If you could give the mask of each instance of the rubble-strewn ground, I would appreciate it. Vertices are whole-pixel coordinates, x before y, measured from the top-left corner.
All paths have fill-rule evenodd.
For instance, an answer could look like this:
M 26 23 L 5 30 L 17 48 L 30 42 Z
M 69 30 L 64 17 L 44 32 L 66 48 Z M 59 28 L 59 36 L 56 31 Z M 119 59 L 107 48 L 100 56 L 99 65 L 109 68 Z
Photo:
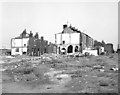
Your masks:
M 91 56 L 83 57 L 85 56 L 79 57 L 69 57 L 60 55 L 52 54 L 45 54 L 40 57 L 19 56 L 15 57 L 4 57 L 6 56 L 1 57 L 2 59 L 0 66 L 2 74 L 2 79 L 0 83 L 2 86 L 2 93 L 57 93 L 107 93 L 118 93 L 118 70 L 119 72 L 118 65 L 118 55 L 116 54 L 111 54 L 107 56 L 105 55 L 95 56 Z

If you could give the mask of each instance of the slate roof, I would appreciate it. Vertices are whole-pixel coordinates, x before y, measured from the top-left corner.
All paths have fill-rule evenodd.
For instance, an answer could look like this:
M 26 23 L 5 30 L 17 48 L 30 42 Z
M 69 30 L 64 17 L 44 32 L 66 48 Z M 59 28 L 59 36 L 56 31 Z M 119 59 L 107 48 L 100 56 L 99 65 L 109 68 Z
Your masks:
M 17 39 L 28 38 L 29 38 L 29 35 L 28 32 L 26 36 L 19 35 L 21 36 L 15 37 L 15 39 Z
M 57 34 L 69 33 L 80 33 L 82 32 L 74 27 L 70 26 L 68 27 L 67 27 L 60 33 Z

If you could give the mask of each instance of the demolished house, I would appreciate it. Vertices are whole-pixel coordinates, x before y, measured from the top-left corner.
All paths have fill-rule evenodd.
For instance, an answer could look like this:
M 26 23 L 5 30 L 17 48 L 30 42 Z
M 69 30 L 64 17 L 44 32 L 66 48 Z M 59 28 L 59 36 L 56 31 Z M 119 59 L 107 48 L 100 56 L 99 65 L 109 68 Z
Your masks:
M 105 51 L 108 53 L 114 53 L 113 44 L 111 43 L 107 43 L 105 46 Z
M 82 32 L 77 29 L 76 30 L 74 26 L 73 28 L 70 24 L 70 26 L 66 25 L 63 25 L 63 31 L 60 33 L 55 34 L 55 43 L 57 46 L 57 54 L 69 54 L 78 52 L 83 53 L 83 50 L 88 49 L 93 49 L 94 47 L 94 39 L 89 36 L 86 34 Z
M 0 55 L 11 55 L 11 49 L 0 49 Z
M 56 51 L 52 48 L 54 48 L 57 47 L 53 44 L 51 44 L 49 45 L 47 40 L 44 40 L 44 37 L 39 38 L 39 34 L 37 32 L 33 37 L 33 34 L 30 30 L 30 33 L 28 33 L 27 34 L 26 29 L 19 35 L 21 36 L 16 37 L 11 39 L 11 55 L 26 55 L 35 56 L 39 56 L 45 53 L 49 53 L 49 52 L 51 53 Z

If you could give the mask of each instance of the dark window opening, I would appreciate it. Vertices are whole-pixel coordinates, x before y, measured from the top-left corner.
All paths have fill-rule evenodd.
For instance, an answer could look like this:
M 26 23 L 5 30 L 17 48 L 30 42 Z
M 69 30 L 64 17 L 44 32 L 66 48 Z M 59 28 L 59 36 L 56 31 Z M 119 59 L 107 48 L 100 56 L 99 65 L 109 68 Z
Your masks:
M 38 47 L 38 56 L 40 56 L 40 49 Z
M 16 52 L 19 52 L 19 48 L 16 48 Z
M 47 53 L 46 47 L 44 50 L 44 53 Z
M 26 45 L 27 44 L 24 44 L 24 48 Z
M 36 54 L 36 48 L 34 48 L 34 57 Z
M 65 41 L 62 41 L 63 44 L 65 44 Z
M 73 51 L 73 46 L 71 44 L 68 48 L 67 52 L 70 53 L 74 52 Z
M 23 52 L 24 55 L 28 54 L 26 53 L 28 52 Z
M 75 47 L 75 52 L 76 52 L 80 51 L 78 50 L 78 46 Z

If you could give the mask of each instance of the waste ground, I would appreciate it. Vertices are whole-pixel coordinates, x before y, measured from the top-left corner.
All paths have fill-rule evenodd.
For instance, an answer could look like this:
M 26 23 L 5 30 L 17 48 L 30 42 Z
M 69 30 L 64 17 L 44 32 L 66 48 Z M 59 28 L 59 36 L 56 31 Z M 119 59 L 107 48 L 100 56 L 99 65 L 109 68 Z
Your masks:
M 5 56 L 1 56 L 2 61 L 1 62 L 0 67 L 1 65 L 1 69 L 2 79 L 0 84 L 2 85 L 2 93 L 118 93 L 118 75 L 119 71 L 118 66 L 118 55 L 116 54 L 111 54 L 107 56 L 106 55 L 94 56 L 88 56 L 74 57 L 61 55 L 53 54 L 45 54 L 39 57 L 25 56 L 18 56 L 11 58 Z

